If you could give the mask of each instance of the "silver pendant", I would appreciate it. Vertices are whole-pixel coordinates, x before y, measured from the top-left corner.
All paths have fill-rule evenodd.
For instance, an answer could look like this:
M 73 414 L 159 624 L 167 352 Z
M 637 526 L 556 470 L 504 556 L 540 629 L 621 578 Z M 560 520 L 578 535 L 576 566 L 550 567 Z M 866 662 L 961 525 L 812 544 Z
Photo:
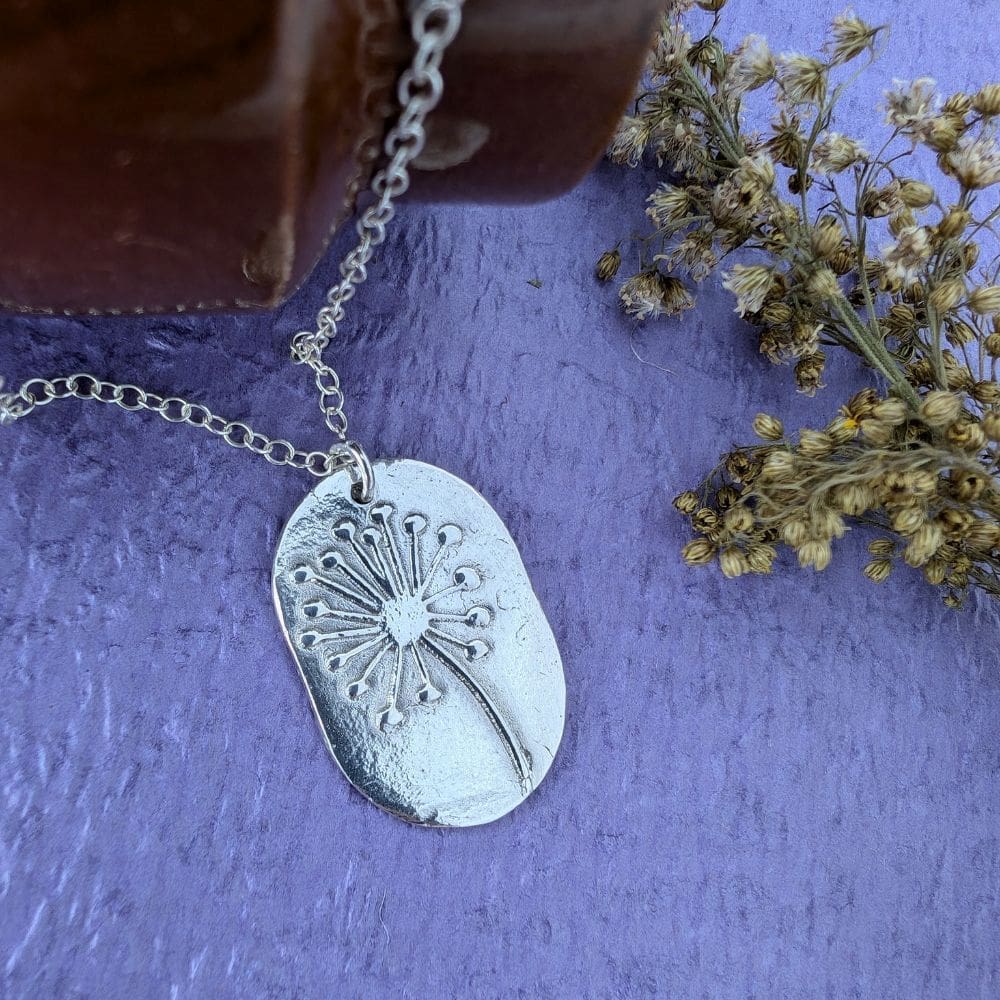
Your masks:
M 495 511 L 472 487 L 441 469 L 413 460 L 373 462 L 374 497 L 365 505 L 352 498 L 352 477 L 345 469 L 322 480 L 293 513 L 280 538 L 274 562 L 273 591 L 281 622 L 330 750 L 348 779 L 375 804 L 409 821 L 432 826 L 469 826 L 496 820 L 522 802 L 546 774 L 562 736 L 566 689 L 558 648 L 512 538 Z

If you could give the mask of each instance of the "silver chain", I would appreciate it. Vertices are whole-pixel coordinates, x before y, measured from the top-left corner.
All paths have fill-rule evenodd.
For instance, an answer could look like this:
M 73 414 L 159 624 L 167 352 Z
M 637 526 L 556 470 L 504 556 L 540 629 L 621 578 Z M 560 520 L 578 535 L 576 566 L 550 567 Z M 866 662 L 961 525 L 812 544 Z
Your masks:
M 409 165 L 424 147 L 426 118 L 439 102 L 444 89 L 440 67 L 445 51 L 459 30 L 463 0 L 421 0 L 411 13 L 411 35 L 416 48 L 413 59 L 398 81 L 399 117 L 384 139 L 384 154 L 389 162 L 374 175 L 369 189 L 375 200 L 355 223 L 359 241 L 340 263 L 341 281 L 326 292 L 326 304 L 318 311 L 314 330 L 301 331 L 292 338 L 291 359 L 312 369 L 326 425 L 337 441 L 328 452 L 303 451 L 284 439 L 271 439 L 242 422 L 218 417 L 205 406 L 177 397 L 165 397 L 133 385 L 105 381 L 85 372 L 51 379 L 31 378 L 11 393 L 0 392 L 0 426 L 7 426 L 54 400 L 72 397 L 116 404 L 124 409 L 153 411 L 168 421 L 203 428 L 234 447 L 247 449 L 273 463 L 306 470 L 318 477 L 368 462 L 357 445 L 348 441 L 344 397 L 337 372 L 323 360 L 323 353 L 336 334 L 346 314 L 346 306 L 368 274 L 367 268 L 375 249 L 386 240 L 386 227 L 395 215 L 395 201 L 410 187 Z

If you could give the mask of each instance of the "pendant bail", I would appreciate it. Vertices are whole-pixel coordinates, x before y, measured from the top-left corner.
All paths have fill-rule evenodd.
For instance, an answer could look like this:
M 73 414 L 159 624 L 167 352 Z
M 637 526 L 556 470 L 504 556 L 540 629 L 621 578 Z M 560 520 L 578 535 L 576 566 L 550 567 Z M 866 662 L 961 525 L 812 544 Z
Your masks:
M 351 496 L 356 503 L 363 504 L 369 504 L 374 498 L 374 475 L 372 465 L 364 449 L 356 441 L 346 441 L 336 449 L 349 455 L 351 463 L 347 468 L 352 481 Z

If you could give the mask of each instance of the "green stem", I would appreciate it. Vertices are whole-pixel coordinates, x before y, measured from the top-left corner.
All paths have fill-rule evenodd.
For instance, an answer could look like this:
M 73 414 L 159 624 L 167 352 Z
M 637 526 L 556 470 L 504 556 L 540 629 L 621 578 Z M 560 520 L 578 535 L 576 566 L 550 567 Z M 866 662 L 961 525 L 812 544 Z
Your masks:
M 928 321 L 930 332 L 929 347 L 936 378 L 940 389 L 948 389 L 947 375 L 944 362 L 940 316 L 936 310 L 928 303 L 927 308 Z
M 861 322 L 853 308 L 841 293 L 831 302 L 831 308 L 840 320 L 850 329 L 855 343 L 873 368 L 887 379 L 899 395 L 903 398 L 916 410 L 920 402 L 918 394 L 906 379 L 900 368 L 879 338 L 875 337 L 870 329 Z
M 714 102 L 711 95 L 705 87 L 695 71 L 688 63 L 684 61 L 681 71 L 685 80 L 698 96 L 702 109 L 713 125 L 720 148 L 734 166 L 740 161 L 745 154 L 737 139 L 731 135 Z

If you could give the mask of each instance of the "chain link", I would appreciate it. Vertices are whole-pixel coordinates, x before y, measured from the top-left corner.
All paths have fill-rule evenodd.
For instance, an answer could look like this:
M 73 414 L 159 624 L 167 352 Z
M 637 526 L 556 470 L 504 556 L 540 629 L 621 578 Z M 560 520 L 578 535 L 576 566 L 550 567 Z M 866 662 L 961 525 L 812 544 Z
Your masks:
M 334 337 L 358 286 L 367 279 L 367 266 L 377 246 L 385 241 L 387 226 L 395 214 L 395 200 L 407 191 L 410 183 L 409 164 L 421 153 L 426 140 L 425 123 L 427 116 L 439 102 L 444 90 L 440 66 L 445 51 L 460 26 L 462 0 L 427 0 L 417 7 L 411 18 L 411 30 L 416 49 L 411 65 L 402 74 L 397 85 L 397 97 L 401 110 L 397 120 L 386 136 L 383 150 L 389 162 L 373 177 L 370 189 L 376 200 L 363 212 L 355 226 L 359 241 L 340 263 L 341 282 L 327 290 L 325 306 L 317 313 L 315 329 L 298 332 L 292 340 L 291 353 L 294 361 L 308 365 L 313 371 L 326 426 L 342 444 L 347 441 L 347 420 L 343 409 L 344 398 L 336 371 L 323 361 L 323 352 Z
M 410 186 L 409 166 L 424 148 L 426 118 L 439 102 L 444 88 L 440 67 L 446 49 L 459 30 L 463 0 L 422 0 L 411 13 L 411 32 L 415 48 L 413 59 L 398 81 L 399 116 L 384 138 L 384 154 L 389 162 L 374 175 L 369 189 L 374 199 L 355 224 L 358 242 L 339 264 L 341 280 L 327 291 L 325 305 L 318 311 L 314 330 L 299 331 L 291 341 L 291 358 L 311 368 L 325 423 L 337 441 L 328 452 L 298 450 L 285 439 L 271 439 L 239 421 L 231 421 L 212 413 L 206 406 L 177 397 L 164 397 L 134 385 L 104 381 L 86 372 L 50 379 L 32 378 L 11 393 L 0 392 L 0 427 L 7 426 L 52 401 L 71 397 L 115 404 L 126 410 L 148 410 L 173 423 L 182 423 L 209 431 L 231 446 L 249 450 L 274 465 L 287 465 L 323 477 L 346 467 L 354 470 L 368 461 L 358 446 L 348 441 L 344 397 L 337 372 L 323 360 L 323 352 L 335 336 L 358 286 L 368 278 L 367 266 L 375 250 L 386 239 L 386 228 L 395 215 L 395 202 Z
M 323 477 L 355 464 L 355 459 L 346 449 L 336 448 L 326 452 L 300 450 L 285 439 L 272 439 L 254 430 L 246 423 L 229 420 L 214 413 L 204 405 L 190 402 L 179 397 L 166 397 L 130 384 L 119 384 L 102 380 L 89 373 L 78 373 L 52 379 L 35 378 L 26 382 L 14 393 L 0 394 L 0 425 L 6 425 L 53 401 L 72 397 L 116 405 L 130 411 L 144 410 L 155 413 L 167 421 L 201 428 L 217 436 L 232 447 L 246 449 L 261 456 L 272 465 L 303 469 L 318 477 Z

